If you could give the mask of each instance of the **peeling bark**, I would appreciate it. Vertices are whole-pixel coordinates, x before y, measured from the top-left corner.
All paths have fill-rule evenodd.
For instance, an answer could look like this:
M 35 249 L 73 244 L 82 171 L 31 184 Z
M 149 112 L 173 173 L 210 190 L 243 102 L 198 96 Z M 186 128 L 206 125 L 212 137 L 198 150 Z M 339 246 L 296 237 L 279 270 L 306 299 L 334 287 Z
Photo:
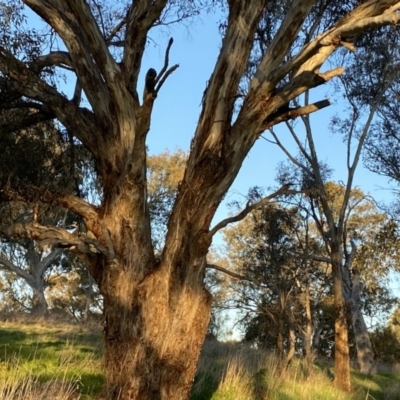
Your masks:
M 398 22 L 400 18 L 392 1 L 367 2 L 326 32 L 315 38 L 293 57 L 288 57 L 288 52 L 315 1 L 305 0 L 293 2 L 276 37 L 261 62 L 234 122 L 232 118 L 239 88 L 253 44 L 256 27 L 262 15 L 264 3 L 257 0 L 230 0 L 228 23 L 218 59 L 204 94 L 202 109 L 185 172 L 169 221 L 165 245 L 160 260 L 155 259 L 152 246 L 147 196 L 146 167 L 146 136 L 149 131 L 155 95 L 174 67 L 157 77 L 156 93 L 146 93 L 141 105 L 137 91 L 137 83 L 148 32 L 164 11 L 167 0 L 133 0 L 126 15 L 116 28 L 126 24 L 122 61 L 116 62 L 108 48 L 112 36 L 104 38 L 86 2 L 79 0 L 64 2 L 52 0 L 23 0 L 27 5 L 47 22 L 62 39 L 69 53 L 40 58 L 28 66 L 4 48 L 0 46 L 0 71 L 18 90 L 19 94 L 43 106 L 44 112 L 55 116 L 93 155 L 103 191 L 102 204 L 97 208 L 74 196 L 54 195 L 43 190 L 41 201 L 66 207 L 81 217 L 94 237 L 30 222 L 0 229 L 9 235 L 43 241 L 70 250 L 82 258 L 96 281 L 104 298 L 105 340 L 105 362 L 107 374 L 106 398 L 114 400 L 186 399 L 193 379 L 200 348 L 206 333 L 210 312 L 210 297 L 204 286 L 205 257 L 215 232 L 210 231 L 210 224 L 217 208 L 239 171 L 243 161 L 254 143 L 266 127 L 291 117 L 304 115 L 328 104 L 319 103 L 291 114 L 270 116 L 294 98 L 342 73 L 341 68 L 321 74 L 318 69 L 340 44 L 340 35 L 354 34 L 368 28 Z M 36 69 L 52 61 L 62 63 L 76 73 L 79 84 L 90 102 L 91 109 L 79 107 L 77 97 L 68 99 L 38 76 Z M 349 390 L 347 333 L 343 312 L 342 272 L 339 264 L 335 264 L 335 305 L 337 312 L 337 386 Z M 5 193 L 2 188 L 0 195 L 11 198 L 16 195 L 20 201 L 30 201 L 26 193 Z M 293 78 L 278 87 L 289 73 Z

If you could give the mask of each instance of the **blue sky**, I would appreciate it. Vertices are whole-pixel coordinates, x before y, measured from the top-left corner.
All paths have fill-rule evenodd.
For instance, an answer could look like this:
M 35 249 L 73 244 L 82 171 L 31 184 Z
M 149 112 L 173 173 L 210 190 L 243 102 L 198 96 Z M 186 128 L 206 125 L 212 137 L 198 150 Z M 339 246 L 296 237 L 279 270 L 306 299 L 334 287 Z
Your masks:
M 150 154 L 158 153 L 166 149 L 173 150 L 177 148 L 188 149 L 193 135 L 200 111 L 200 105 L 205 85 L 213 69 L 222 42 L 218 29 L 218 15 L 205 15 L 202 20 L 193 25 L 188 29 L 182 26 L 171 29 L 170 36 L 174 37 L 174 44 L 171 50 L 170 61 L 171 65 L 177 63 L 181 65 L 169 78 L 160 92 L 155 104 L 151 129 L 148 139 Z M 227 202 L 239 194 L 245 195 L 250 187 L 256 185 L 268 187 L 275 185 L 274 179 L 278 163 L 286 158 L 278 147 L 259 139 L 247 157 L 238 176 L 226 198 Z M 334 169 L 334 179 L 346 181 L 347 175 L 345 155 L 346 149 L 341 136 L 331 133 L 328 129 L 330 119 L 333 115 L 342 111 L 342 107 L 335 104 L 314 114 L 311 118 L 319 157 Z M 355 184 L 380 201 L 390 201 L 392 195 L 387 180 L 366 170 L 361 162 L 355 176 Z M 149 45 L 143 62 L 142 75 L 151 67 L 159 70 L 163 64 L 164 50 L 169 37 L 166 33 L 152 36 L 157 45 Z M 327 85 L 311 92 L 311 99 L 317 101 L 331 96 L 330 89 Z M 289 140 L 289 133 L 283 124 L 275 128 L 283 142 Z M 227 211 L 222 205 L 215 219 L 223 218 Z M 298 151 L 292 146 L 294 154 Z M 298 126 L 302 127 L 299 120 Z
M 165 48 L 170 37 L 175 38 L 170 54 L 170 65 L 179 64 L 180 66 L 166 81 L 155 102 L 150 133 L 147 142 L 150 154 L 156 154 L 168 149 L 172 151 L 179 148 L 187 151 L 194 133 L 200 112 L 201 101 L 206 84 L 213 70 L 222 41 L 218 28 L 219 14 L 207 13 L 189 26 L 181 25 L 173 25 L 168 28 L 155 29 L 150 32 L 150 39 L 143 60 L 138 91 L 142 93 L 145 73 L 150 68 L 154 68 L 158 71 L 163 67 Z M 274 180 L 278 163 L 287 159 L 279 148 L 263 140 L 259 139 L 245 160 L 238 176 L 226 197 L 226 202 L 246 195 L 249 188 L 256 185 L 266 187 L 275 185 Z M 335 114 L 342 111 L 338 105 L 334 104 L 310 116 L 316 134 L 315 139 L 320 160 L 326 162 L 334 171 L 333 179 L 346 181 L 347 175 L 345 156 L 346 149 L 341 136 L 332 134 L 328 129 L 330 118 Z M 393 197 L 386 179 L 368 171 L 360 164 L 355 175 L 355 183 L 378 200 L 389 202 Z M 329 85 L 311 91 L 310 100 L 315 101 L 331 97 Z M 28 22 L 30 26 L 39 29 L 43 27 L 43 21 L 27 9 Z M 275 127 L 281 140 L 288 143 L 289 131 L 282 125 Z M 74 78 L 61 88 L 66 94 L 72 94 L 75 83 Z M 224 218 L 227 209 L 222 205 L 216 216 L 216 220 Z M 296 147 L 291 147 L 293 154 L 297 153 Z M 302 128 L 299 120 L 298 126 Z
M 173 151 L 179 148 L 187 151 L 194 133 L 200 112 L 201 101 L 206 84 L 212 72 L 221 44 L 221 37 L 218 30 L 219 15 L 207 14 L 189 27 L 175 25 L 167 31 L 151 31 L 151 40 L 144 55 L 140 81 L 139 94 L 143 91 L 144 76 L 148 68 L 154 68 L 159 72 L 163 65 L 165 49 L 170 37 L 175 38 L 170 54 L 170 66 L 177 63 L 181 66 L 170 76 L 159 93 L 155 103 L 151 127 L 147 142 L 150 154 L 156 154 L 168 149 Z M 230 201 L 243 199 L 249 188 L 256 185 L 265 187 L 276 186 L 274 180 L 278 163 L 286 158 L 278 148 L 264 140 L 259 139 L 247 157 L 239 174 L 214 218 L 214 224 L 226 217 L 229 212 L 225 204 Z M 346 181 L 347 175 L 345 156 L 346 149 L 341 136 L 332 134 L 328 129 L 330 119 L 334 114 L 343 111 L 339 105 L 333 105 L 312 115 L 311 120 L 316 135 L 315 139 L 320 160 L 325 162 L 335 171 L 332 179 Z M 386 179 L 368 171 L 360 164 L 356 173 L 354 183 L 379 201 L 390 202 L 393 197 Z M 329 97 L 330 88 L 326 86 L 311 92 L 311 100 L 314 101 Z M 289 137 L 287 129 L 283 125 L 275 128 L 282 141 L 286 142 Z M 38 18 L 29 13 L 30 25 L 40 26 Z M 67 93 L 72 93 L 75 83 L 73 79 L 63 90 Z M 214 244 L 221 245 L 221 236 L 216 236 Z M 298 153 L 293 146 L 293 152 Z

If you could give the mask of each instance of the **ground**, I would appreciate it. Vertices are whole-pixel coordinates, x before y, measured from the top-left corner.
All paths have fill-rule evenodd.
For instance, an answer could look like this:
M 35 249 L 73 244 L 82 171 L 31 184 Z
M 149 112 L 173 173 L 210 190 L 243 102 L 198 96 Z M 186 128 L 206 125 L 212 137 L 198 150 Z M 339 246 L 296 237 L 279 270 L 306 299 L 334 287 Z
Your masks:
M 76 399 L 89 400 L 101 400 L 104 377 L 102 373 L 102 339 L 101 324 L 94 322 L 82 325 L 66 323 L 60 320 L 36 321 L 23 319 L 18 321 L 2 322 L 0 328 L 0 396 L 3 400 L 32 400 L 36 399 L 69 400 Z M 190 400 L 296 400 L 300 399 L 341 400 L 364 400 L 368 398 L 387 400 L 400 399 L 400 370 L 385 368 L 385 373 L 381 372 L 373 378 L 352 371 L 353 394 L 340 393 L 331 386 L 332 364 L 329 360 L 317 362 L 310 374 L 306 374 L 304 366 L 300 360 L 293 362 L 288 372 L 284 376 L 278 375 L 276 359 L 272 355 L 233 343 L 222 343 L 212 340 L 206 342 L 199 361 L 198 370 Z

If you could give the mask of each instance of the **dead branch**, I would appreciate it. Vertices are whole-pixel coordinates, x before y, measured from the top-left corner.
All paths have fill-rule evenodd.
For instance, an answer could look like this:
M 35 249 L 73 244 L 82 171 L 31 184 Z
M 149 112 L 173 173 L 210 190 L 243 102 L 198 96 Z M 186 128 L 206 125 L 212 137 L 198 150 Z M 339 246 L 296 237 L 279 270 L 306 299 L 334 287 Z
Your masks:
M 328 106 L 331 104 L 329 100 L 325 99 L 302 107 L 291 108 L 281 111 L 277 110 L 277 112 L 272 114 L 264 121 L 264 125 L 262 125 L 262 131 L 269 129 L 273 126 L 278 124 L 282 122 L 288 121 L 296 118 L 300 116 L 308 115 L 319 110 Z
M 169 40 L 166 50 L 165 54 L 164 65 L 160 72 L 156 78 L 155 83 L 157 84 L 160 79 L 161 79 L 163 75 L 167 70 L 169 63 L 169 54 L 171 47 L 173 43 L 173 39 L 172 36 Z
M 179 64 L 176 64 L 166 71 L 164 75 L 159 82 L 155 90 L 156 94 L 160 90 L 162 86 L 170 74 L 172 74 L 179 66 Z

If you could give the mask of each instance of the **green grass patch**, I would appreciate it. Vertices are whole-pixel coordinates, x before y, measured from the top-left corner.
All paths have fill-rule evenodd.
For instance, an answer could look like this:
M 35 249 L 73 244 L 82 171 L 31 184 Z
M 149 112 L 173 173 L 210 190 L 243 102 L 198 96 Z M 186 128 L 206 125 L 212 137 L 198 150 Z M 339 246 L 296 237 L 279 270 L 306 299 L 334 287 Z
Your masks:
M 294 360 L 285 374 L 278 373 L 278 364 L 276 358 L 262 351 L 227 343 L 215 342 L 206 342 L 201 354 L 190 400 L 376 400 L 400 400 L 400 374 L 392 373 L 381 373 L 371 377 L 352 371 L 353 393 L 342 393 L 332 386 L 333 364 L 328 361 L 318 363 L 308 372 L 301 360 Z M 101 366 L 102 350 L 102 337 L 100 327 L 82 328 L 75 325 L 45 323 L 5 323 L 0 328 L 0 398 L 6 400 L 35 400 L 41 398 L 55 399 L 68 397 L 56 397 L 56 393 L 71 393 L 80 394 L 82 400 L 94 400 L 101 391 L 105 381 Z
M 41 388 L 47 382 L 53 383 L 57 390 L 62 390 L 71 387 L 81 395 L 83 399 L 92 399 L 99 393 L 104 383 L 104 376 L 101 369 L 102 343 L 100 329 L 96 328 L 96 332 L 73 325 L 64 325 L 53 327 L 51 322 L 41 324 L 34 323 L 19 324 L 7 323 L 0 327 L 0 387 L 2 391 L 8 393 L 10 387 L 21 388 L 25 387 L 25 391 L 31 392 L 34 399 L 36 387 Z

